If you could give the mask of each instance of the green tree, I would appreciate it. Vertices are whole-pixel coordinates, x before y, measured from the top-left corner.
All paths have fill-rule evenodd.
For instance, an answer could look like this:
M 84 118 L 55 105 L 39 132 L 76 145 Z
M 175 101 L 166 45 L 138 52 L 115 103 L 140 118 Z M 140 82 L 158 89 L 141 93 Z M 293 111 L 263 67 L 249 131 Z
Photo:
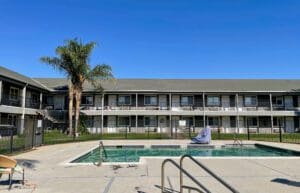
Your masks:
M 77 39 L 73 39 L 71 40 L 67 40 L 64 45 L 56 47 L 56 57 L 50 57 L 46 56 L 40 58 L 41 62 L 51 65 L 55 69 L 65 74 L 68 80 L 69 109 L 69 129 L 70 135 L 73 135 L 74 137 L 77 132 L 78 127 L 80 110 L 81 98 L 83 90 L 83 86 L 85 82 L 89 82 L 95 89 L 102 91 L 101 81 L 107 79 L 113 78 L 111 66 L 103 64 L 96 65 L 92 68 L 89 62 L 90 57 L 94 48 L 95 48 L 96 44 L 95 42 L 89 42 L 85 44 L 81 41 Z M 74 130 L 72 125 L 73 117 L 73 101 L 75 97 L 75 125 Z

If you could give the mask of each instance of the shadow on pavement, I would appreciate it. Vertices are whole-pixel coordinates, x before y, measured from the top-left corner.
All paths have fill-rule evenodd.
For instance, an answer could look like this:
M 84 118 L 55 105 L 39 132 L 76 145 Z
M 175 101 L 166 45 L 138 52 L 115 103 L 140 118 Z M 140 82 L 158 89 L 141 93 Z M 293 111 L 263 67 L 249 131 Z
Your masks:
M 300 182 L 291 180 L 284 178 L 276 178 L 270 181 L 273 182 L 274 182 L 283 184 L 291 186 L 300 187 Z

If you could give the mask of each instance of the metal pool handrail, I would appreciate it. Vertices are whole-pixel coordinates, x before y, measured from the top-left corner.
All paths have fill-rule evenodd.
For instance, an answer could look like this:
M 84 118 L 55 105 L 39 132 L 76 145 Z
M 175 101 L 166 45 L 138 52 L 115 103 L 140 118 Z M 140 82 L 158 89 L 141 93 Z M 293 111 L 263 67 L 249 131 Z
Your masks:
M 169 162 L 170 163 L 176 167 L 176 168 L 180 170 L 180 174 L 181 172 L 183 173 L 187 176 L 196 184 L 204 190 L 205 192 L 210 193 L 210 191 L 201 183 L 196 179 L 189 173 L 184 169 L 177 164 L 174 160 L 170 159 L 165 159 L 162 164 L 161 169 L 161 187 L 162 193 L 165 193 L 165 174 L 164 167 L 165 169 L 165 164 Z M 200 190 L 200 189 L 188 186 L 183 186 L 181 183 L 180 185 L 180 189 L 181 189 L 180 193 L 182 193 L 182 189 L 184 188 L 186 189 L 195 190 L 201 193 L 204 192 Z
M 183 185 L 182 188 L 184 189 L 188 189 L 189 191 L 189 193 L 190 193 L 191 190 L 196 191 L 199 193 L 205 193 L 197 188 L 189 186 Z
M 191 160 L 200 167 L 208 173 L 232 192 L 235 193 L 239 193 L 239 192 L 217 175 L 204 165 L 198 161 L 190 155 L 183 155 L 180 159 L 180 168 L 183 168 L 183 161 L 185 158 L 189 158 Z M 182 192 L 183 184 L 183 174 L 181 169 L 180 171 L 180 192 Z
M 101 166 L 103 161 L 103 160 L 102 149 L 106 158 L 107 158 L 107 153 L 106 152 L 102 141 L 99 141 L 99 162 L 98 162 L 97 166 Z

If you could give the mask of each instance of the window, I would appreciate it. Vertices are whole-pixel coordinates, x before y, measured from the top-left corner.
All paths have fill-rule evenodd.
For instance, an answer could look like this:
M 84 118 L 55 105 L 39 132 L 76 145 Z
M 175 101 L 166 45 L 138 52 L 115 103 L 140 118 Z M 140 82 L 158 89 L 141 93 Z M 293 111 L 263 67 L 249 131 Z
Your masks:
M 53 96 L 48 96 L 46 99 L 46 104 L 51 105 L 53 105 Z
M 130 105 L 131 104 L 131 100 L 129 99 L 131 99 L 130 95 L 122 95 L 124 96 L 119 96 L 118 99 L 118 104 L 121 105 Z
M 94 119 L 92 116 L 88 116 L 87 118 L 86 116 L 85 125 L 88 129 L 89 128 L 93 127 Z
M 118 117 L 118 126 L 123 126 L 121 127 L 128 126 L 130 124 L 129 121 L 130 123 L 129 118 L 130 117 Z
M 257 97 L 255 96 L 245 96 L 245 106 L 256 106 L 257 104 Z
M 235 126 L 236 128 L 236 117 L 232 116 L 230 118 L 230 127 L 234 128 Z
M 263 128 L 266 128 L 271 127 L 271 118 L 269 117 L 260 117 L 259 120 L 259 126 Z
M 12 100 L 18 100 L 19 98 L 19 89 L 15 87 L 10 87 L 9 99 Z
M 32 94 L 31 97 L 31 103 L 35 104 L 39 103 L 39 95 L 35 94 Z
M 81 103 L 83 105 L 93 105 L 93 96 L 82 96 Z
M 217 96 L 208 96 L 207 99 L 207 105 L 210 106 L 219 106 L 220 104 L 220 98 Z
M 193 117 L 184 117 L 181 119 L 186 121 L 186 127 L 190 127 L 194 125 L 193 121 Z
M 182 96 L 181 99 L 181 105 L 184 106 L 193 105 L 193 96 Z
M 283 97 L 281 96 L 273 96 L 272 99 L 272 104 L 275 106 L 282 106 L 283 104 Z
M 204 123 L 203 121 L 203 117 L 201 116 L 195 116 L 195 127 L 203 127 Z
M 257 125 L 257 117 L 248 117 L 247 122 L 249 127 L 256 127 Z
M 217 117 L 208 117 L 208 125 L 211 126 L 219 126 L 219 118 Z
M 284 122 L 283 122 L 282 118 L 278 117 L 273 117 L 273 126 L 275 127 L 279 127 L 279 126 L 283 127 Z
M 156 106 L 157 104 L 157 97 L 155 96 L 145 96 L 145 100 L 144 104 L 147 105 L 151 105 Z
M 18 116 L 14 115 L 9 114 L 8 117 L 8 125 L 11 125 L 16 127 L 17 125 L 17 117 Z
M 157 126 L 157 121 L 156 116 L 150 116 L 148 117 L 144 117 L 144 126 L 153 127 Z

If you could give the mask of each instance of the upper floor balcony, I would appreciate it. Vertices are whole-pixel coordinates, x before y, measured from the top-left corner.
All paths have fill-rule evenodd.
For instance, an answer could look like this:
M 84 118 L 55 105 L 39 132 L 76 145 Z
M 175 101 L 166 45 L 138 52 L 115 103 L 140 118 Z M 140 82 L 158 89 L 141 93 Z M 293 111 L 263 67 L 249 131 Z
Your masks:
M 41 103 L 39 98 L 34 96 L 30 97 L 26 97 L 25 100 L 25 106 L 26 108 L 30 108 L 39 109 L 40 107 L 40 103 Z
M 23 87 L 20 85 L 11 83 L 11 82 L 2 81 L 0 87 L 1 85 L 1 91 L 0 89 L 1 95 L 1 104 L 4 105 L 19 107 L 23 106 L 22 105 L 22 91 Z
M 232 114 L 239 112 L 250 113 L 254 112 L 285 111 L 300 111 L 300 98 L 297 96 L 280 96 L 244 94 L 236 95 L 218 95 L 214 94 L 200 95 L 171 94 L 156 94 L 158 95 L 150 94 L 122 94 L 118 95 L 114 94 L 106 94 L 104 98 L 99 95 L 83 95 L 81 103 L 81 110 L 87 111 L 91 110 L 96 111 L 102 110 L 107 112 L 120 111 L 129 111 L 133 112 L 144 111 L 158 111 L 165 112 L 169 111 L 176 112 L 194 112 L 195 115 L 198 112 L 228 112 Z M 67 96 L 54 96 L 51 100 L 47 101 L 43 99 L 43 108 L 58 110 L 68 110 Z
M 6 105 L 10 106 L 21 107 L 22 105 L 22 96 L 21 96 L 17 94 L 4 94 L 3 96 L 2 94 L 1 103 L 2 105 Z

